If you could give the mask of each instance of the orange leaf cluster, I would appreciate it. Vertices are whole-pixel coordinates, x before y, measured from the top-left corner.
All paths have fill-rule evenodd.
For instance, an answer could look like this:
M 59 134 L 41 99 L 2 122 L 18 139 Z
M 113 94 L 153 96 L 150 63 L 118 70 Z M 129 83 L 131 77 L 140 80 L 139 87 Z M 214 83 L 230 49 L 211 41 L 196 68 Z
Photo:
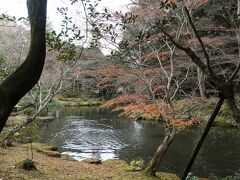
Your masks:
M 170 124 L 180 129 L 184 129 L 193 125 L 197 123 L 197 120 L 194 118 L 192 118 L 189 120 L 178 119 L 170 120 Z
M 113 99 L 107 101 L 100 106 L 100 108 L 113 108 L 113 111 L 120 111 L 122 112 L 118 115 L 120 116 L 124 116 L 133 118 L 140 117 L 154 119 L 160 119 L 163 117 L 165 120 L 165 122 L 172 126 L 176 127 L 180 130 L 182 130 L 193 125 L 197 123 L 197 119 L 192 117 L 192 118 L 188 120 L 180 118 L 168 120 L 166 119 L 170 119 L 173 114 L 182 116 L 182 113 L 174 110 L 171 111 L 168 107 L 166 103 L 161 104 L 161 108 L 159 109 L 156 104 L 151 102 L 145 101 L 147 99 L 146 96 L 139 94 L 129 94 L 127 95 L 123 95 Z
M 124 110 L 123 111 L 120 115 L 121 116 L 125 116 L 129 117 L 133 116 L 133 117 L 139 114 L 146 114 L 152 118 L 158 119 L 160 116 L 161 115 L 156 107 L 156 105 L 154 104 L 147 104 L 143 102 L 142 102 L 138 104 L 132 103 L 126 106 L 125 106 L 120 107 L 113 109 L 118 111 L 120 110 Z
M 158 119 L 160 116 L 161 115 L 157 108 L 155 104 L 151 103 L 148 103 L 143 100 L 147 98 L 143 95 L 137 94 L 130 94 L 126 95 L 123 95 L 113 99 L 107 101 L 100 106 L 100 108 L 107 108 L 114 107 L 113 111 L 124 111 L 118 115 L 122 116 L 131 117 L 136 117 L 137 115 L 141 115 L 143 114 L 154 119 Z
M 144 98 L 144 95 L 132 94 L 126 94 L 124 95 L 123 95 L 113 99 L 111 99 L 103 103 L 100 107 L 101 108 L 109 108 L 115 106 L 124 105 L 125 103 L 125 105 L 133 102 L 137 103 L 138 102 L 142 102 Z

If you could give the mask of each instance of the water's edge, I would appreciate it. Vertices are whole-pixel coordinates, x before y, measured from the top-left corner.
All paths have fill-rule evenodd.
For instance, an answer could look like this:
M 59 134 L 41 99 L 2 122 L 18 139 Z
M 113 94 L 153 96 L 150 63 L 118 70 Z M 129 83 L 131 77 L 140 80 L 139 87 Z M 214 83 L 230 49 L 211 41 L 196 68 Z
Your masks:
M 79 160 L 86 158 L 93 157 L 104 160 L 109 159 L 121 159 L 127 162 L 139 158 L 149 161 L 157 147 L 163 138 L 164 134 L 164 130 L 162 126 L 155 122 L 134 121 L 126 119 L 121 119 L 107 111 L 101 111 L 94 107 L 69 108 L 65 107 L 60 113 L 60 117 L 42 127 L 41 132 L 41 136 L 43 136 L 42 142 L 46 142 L 58 147 L 62 153 L 70 155 Z M 212 128 L 211 132 L 208 137 L 191 171 L 195 174 L 201 177 L 206 177 L 211 173 L 221 177 L 231 175 L 238 170 L 240 162 L 240 132 L 233 129 L 226 129 Z M 201 132 L 201 128 L 191 128 L 178 135 L 164 158 L 160 168 L 161 171 L 171 172 L 179 175 L 183 168 L 191 151 Z

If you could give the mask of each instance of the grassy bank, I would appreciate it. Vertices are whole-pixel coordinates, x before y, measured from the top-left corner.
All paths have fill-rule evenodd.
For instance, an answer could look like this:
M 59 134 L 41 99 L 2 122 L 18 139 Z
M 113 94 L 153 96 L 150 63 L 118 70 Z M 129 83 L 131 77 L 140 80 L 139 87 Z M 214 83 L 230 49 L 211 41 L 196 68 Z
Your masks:
M 60 97 L 56 97 L 55 100 L 56 101 L 60 104 L 64 106 L 96 106 L 101 104 L 102 103 L 101 99 L 97 98 L 67 98 L 59 96 Z
M 156 179 L 171 180 L 177 180 L 179 179 L 176 175 L 167 173 L 158 173 L 158 177 L 151 177 L 147 176 L 140 171 L 134 172 L 129 171 L 129 165 L 125 162 L 121 160 L 110 160 L 104 161 L 99 164 L 92 164 L 85 162 L 79 162 L 67 159 L 66 157 L 51 156 L 48 154 L 50 150 L 48 146 L 44 148 L 44 145 L 36 144 L 33 145 L 33 160 L 36 164 L 36 170 L 30 170 L 32 171 L 25 170 L 19 165 L 23 160 L 27 159 L 30 153 L 29 150 L 29 145 L 25 144 L 18 144 L 13 147 L 7 148 L 0 148 L 0 178 L 5 179 L 27 179 L 31 180 L 33 179 L 40 180 L 44 179 L 48 180 L 59 180 L 64 179 L 68 180 L 83 179 L 89 180 L 94 179 L 101 179 L 99 180 L 108 179 L 122 179 L 126 180 L 139 179 L 145 180 L 144 179 L 152 180 Z

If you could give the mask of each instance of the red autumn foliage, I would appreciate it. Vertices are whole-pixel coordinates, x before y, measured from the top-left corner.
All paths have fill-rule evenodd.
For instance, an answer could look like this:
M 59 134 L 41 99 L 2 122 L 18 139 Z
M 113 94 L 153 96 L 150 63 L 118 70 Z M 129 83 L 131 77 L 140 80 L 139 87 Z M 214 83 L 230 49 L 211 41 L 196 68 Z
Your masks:
M 170 120 L 170 124 L 174 126 L 179 128 L 180 129 L 184 129 L 193 125 L 197 123 L 197 119 L 193 118 L 192 118 L 188 120 L 187 121 L 182 119 L 178 119 Z
M 118 115 L 122 116 L 131 117 L 136 117 L 143 114 L 153 119 L 158 119 L 161 117 L 161 113 L 158 110 L 155 104 L 145 101 L 146 96 L 145 95 L 131 94 L 126 94 L 113 99 L 107 101 L 100 106 L 100 108 L 108 108 L 113 107 L 113 111 L 123 111 Z
M 181 130 L 193 125 L 197 122 L 195 118 L 190 118 L 192 119 L 186 120 L 179 118 L 173 118 L 169 120 L 167 120 L 171 115 L 167 118 L 163 119 L 163 117 L 167 117 L 167 114 L 175 114 L 182 115 L 182 113 L 172 110 L 168 109 L 166 104 L 162 103 L 161 107 L 157 107 L 161 105 L 155 103 L 154 102 L 148 99 L 147 101 L 147 96 L 143 94 L 126 94 L 107 101 L 100 106 L 100 108 L 107 109 L 105 108 L 110 108 L 114 109 L 111 111 L 118 111 L 122 112 L 118 115 L 133 118 L 140 117 L 142 118 L 147 117 L 153 119 L 159 120 L 164 120 L 169 125 L 174 126 Z
M 145 95 L 135 94 L 125 94 L 123 95 L 118 97 L 107 101 L 100 106 L 100 108 L 109 108 L 115 106 L 130 104 L 130 103 L 134 102 L 136 103 L 143 102 Z

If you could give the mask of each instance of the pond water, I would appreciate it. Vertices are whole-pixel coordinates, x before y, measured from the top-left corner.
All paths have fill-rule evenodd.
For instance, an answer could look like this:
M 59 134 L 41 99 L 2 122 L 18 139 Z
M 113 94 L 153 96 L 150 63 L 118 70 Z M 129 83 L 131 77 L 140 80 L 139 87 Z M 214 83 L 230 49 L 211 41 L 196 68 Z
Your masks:
M 80 107 L 76 108 L 65 108 L 59 112 L 60 117 L 45 125 L 41 129 L 41 141 L 49 143 L 60 148 L 61 153 L 73 156 L 76 160 L 81 160 L 85 158 L 94 157 L 104 160 L 109 159 L 121 159 L 129 162 L 132 160 L 139 158 L 149 161 L 158 146 L 161 142 L 164 136 L 164 130 L 160 123 L 155 122 L 135 121 L 120 118 L 108 111 L 99 110 L 95 107 Z M 203 177 L 207 177 L 211 173 L 221 177 L 231 175 L 240 168 L 240 132 L 233 129 L 226 129 L 212 128 L 211 132 L 208 137 L 191 171 L 196 175 Z M 187 161 L 189 155 L 201 132 L 200 128 L 192 128 L 179 134 L 171 146 L 164 158 L 159 169 L 162 171 L 172 172 L 180 175 Z

